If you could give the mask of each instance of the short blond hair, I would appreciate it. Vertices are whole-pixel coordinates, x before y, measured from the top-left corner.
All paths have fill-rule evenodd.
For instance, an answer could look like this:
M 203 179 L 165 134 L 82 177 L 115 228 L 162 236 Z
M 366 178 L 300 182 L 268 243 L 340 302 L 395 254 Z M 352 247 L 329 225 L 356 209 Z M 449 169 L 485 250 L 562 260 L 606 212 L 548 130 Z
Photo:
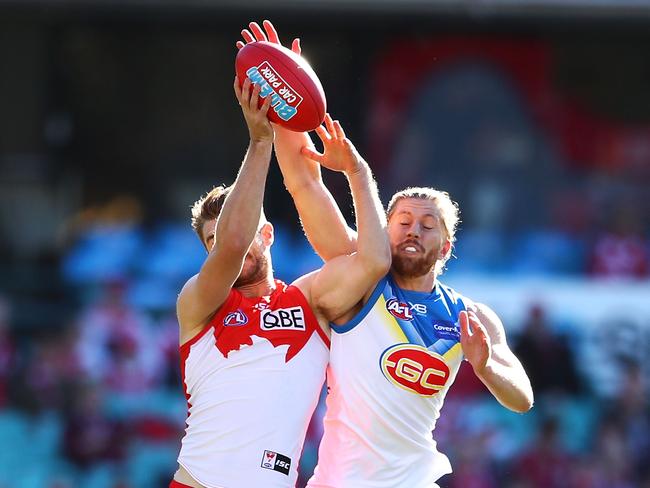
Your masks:
M 426 200 L 434 202 L 440 213 L 440 215 L 447 237 L 453 246 L 456 240 L 456 233 L 458 225 L 460 221 L 460 212 L 458 204 L 452 200 L 450 196 L 447 192 L 428 187 L 409 187 L 394 194 L 389 201 L 387 209 L 387 219 L 389 220 L 394 212 L 397 204 L 400 200 L 412 198 Z M 436 274 L 440 274 L 443 271 L 447 261 L 452 254 L 451 248 L 446 257 L 436 264 Z

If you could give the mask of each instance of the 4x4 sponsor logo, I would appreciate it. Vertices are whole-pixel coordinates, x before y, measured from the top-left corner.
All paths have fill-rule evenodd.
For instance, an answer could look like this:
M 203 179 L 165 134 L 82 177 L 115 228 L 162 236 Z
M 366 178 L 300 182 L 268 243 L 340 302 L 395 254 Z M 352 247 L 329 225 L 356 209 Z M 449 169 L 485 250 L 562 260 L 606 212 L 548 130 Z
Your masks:
M 295 306 L 297 307 L 283 308 L 273 310 L 269 309 L 262 310 L 260 313 L 260 328 L 263 330 L 298 330 L 305 331 L 306 329 L 304 312 L 301 306 Z
M 291 464 L 291 460 L 289 457 L 270 450 L 265 450 L 263 456 L 261 466 L 262 468 L 277 471 L 286 475 L 289 475 Z

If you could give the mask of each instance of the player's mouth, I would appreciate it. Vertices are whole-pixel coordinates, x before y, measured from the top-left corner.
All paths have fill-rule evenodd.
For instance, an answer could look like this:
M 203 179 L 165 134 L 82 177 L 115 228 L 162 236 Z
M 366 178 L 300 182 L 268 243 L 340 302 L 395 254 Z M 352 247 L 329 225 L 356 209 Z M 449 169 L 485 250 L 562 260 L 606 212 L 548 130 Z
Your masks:
M 399 250 L 406 254 L 413 254 L 413 255 L 424 252 L 424 250 L 421 245 L 416 242 L 407 242 L 399 246 Z

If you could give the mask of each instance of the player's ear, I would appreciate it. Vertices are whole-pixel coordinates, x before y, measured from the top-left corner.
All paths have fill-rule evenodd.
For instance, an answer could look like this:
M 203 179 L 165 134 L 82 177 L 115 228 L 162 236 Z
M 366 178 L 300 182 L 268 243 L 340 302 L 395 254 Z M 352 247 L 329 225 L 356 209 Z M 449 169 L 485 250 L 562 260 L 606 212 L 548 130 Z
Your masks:
M 451 251 L 452 243 L 449 239 L 445 239 L 445 242 L 440 252 L 439 260 L 440 259 L 442 259 L 447 258 Z
M 265 222 L 260 229 L 260 235 L 265 246 L 265 247 L 269 247 L 273 244 L 274 240 L 274 230 L 273 225 L 269 222 Z

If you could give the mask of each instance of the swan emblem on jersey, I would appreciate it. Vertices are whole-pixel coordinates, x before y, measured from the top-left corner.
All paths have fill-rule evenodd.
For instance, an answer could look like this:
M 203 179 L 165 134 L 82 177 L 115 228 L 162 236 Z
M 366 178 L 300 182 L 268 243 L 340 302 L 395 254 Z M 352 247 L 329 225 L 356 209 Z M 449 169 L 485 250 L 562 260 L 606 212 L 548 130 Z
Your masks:
M 429 397 L 438 393 L 445 385 L 450 375 L 450 370 L 442 356 L 419 345 L 405 343 L 391 346 L 382 353 L 379 363 L 384 377 L 393 384 L 410 392 Z
M 247 315 L 238 309 L 238 310 L 230 313 L 226 315 L 223 321 L 224 326 L 242 326 L 248 324 L 248 319 Z

